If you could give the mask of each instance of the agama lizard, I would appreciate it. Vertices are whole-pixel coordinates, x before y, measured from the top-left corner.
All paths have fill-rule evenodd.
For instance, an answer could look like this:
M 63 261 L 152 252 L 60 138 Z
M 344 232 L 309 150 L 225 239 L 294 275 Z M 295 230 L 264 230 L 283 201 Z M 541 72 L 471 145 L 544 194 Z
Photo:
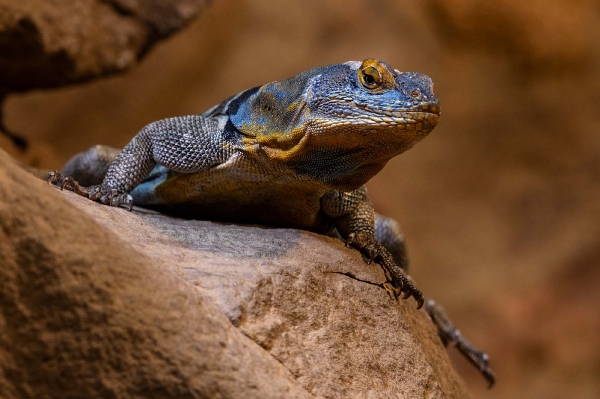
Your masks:
M 154 122 L 143 128 L 122 151 L 99 145 L 71 159 L 60 173 L 56 171 L 48 174 L 48 181 L 95 201 L 114 206 L 135 204 L 169 214 L 186 218 L 297 228 L 341 238 L 383 267 L 388 281 L 385 287 L 394 298 L 412 296 L 420 308 L 424 302 L 423 296 L 406 273 L 408 263 L 403 238 L 395 221 L 375 213 L 363 185 L 384 167 L 391 158 L 409 149 L 429 134 L 437 124 L 440 116 L 440 105 L 434 94 L 431 78 L 418 73 L 401 73 L 382 61 L 367 59 L 311 69 L 292 78 L 243 91 L 200 115 L 176 117 Z M 438 328 L 444 343 L 452 342 L 478 367 L 491 384 L 495 381 L 485 355 L 469 344 L 447 319 L 440 308 L 429 302 L 427 308 Z

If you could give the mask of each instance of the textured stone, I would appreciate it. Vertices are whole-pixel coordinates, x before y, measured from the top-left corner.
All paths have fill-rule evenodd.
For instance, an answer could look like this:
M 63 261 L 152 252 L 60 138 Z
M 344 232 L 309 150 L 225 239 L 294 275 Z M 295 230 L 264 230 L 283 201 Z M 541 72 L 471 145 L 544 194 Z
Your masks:
M 54 87 L 87 80 L 130 68 L 158 41 L 182 27 L 208 4 L 208 0 L 50 0 L 0 0 L 0 89 L 0 93 L 42 87 Z
M 388 393 L 397 393 L 402 397 L 444 397 L 464 397 L 464 389 L 450 364 L 433 325 L 424 311 L 417 309 L 413 300 L 394 302 L 379 285 L 385 281 L 383 273 L 377 265 L 366 266 L 357 250 L 346 248 L 341 241 L 298 230 L 221 224 L 211 222 L 174 219 L 140 209 L 133 213 L 96 204 L 69 193 L 65 194 L 72 203 L 165 268 L 178 272 L 210 295 L 233 323 L 287 367 L 303 386 L 313 394 L 328 397 L 384 397 Z
M 9 163 L 7 155 L 0 152 L 0 299 L 0 398 L 7 398 L 276 398 L 306 398 L 310 396 L 284 367 L 230 323 L 212 301 L 168 268 L 154 262 L 93 221 L 89 216 L 68 204 L 61 194 Z
M 63 398 L 102 395 L 184 397 L 194 394 L 215 397 L 302 397 L 311 394 L 320 397 L 466 397 L 464 385 L 456 374 L 428 316 L 412 300 L 395 303 L 379 285 L 385 279 L 378 265 L 367 266 L 357 251 L 345 248 L 342 242 L 308 232 L 175 219 L 140 209 L 133 212 L 104 206 L 66 192 L 62 193 L 7 163 L 8 156 L 0 157 L 0 235 L 2 285 L 0 289 L 0 329 L 10 332 L 0 338 L 0 397 L 52 397 L 51 392 L 61 392 Z M 230 324 L 207 297 L 211 297 L 234 325 Z

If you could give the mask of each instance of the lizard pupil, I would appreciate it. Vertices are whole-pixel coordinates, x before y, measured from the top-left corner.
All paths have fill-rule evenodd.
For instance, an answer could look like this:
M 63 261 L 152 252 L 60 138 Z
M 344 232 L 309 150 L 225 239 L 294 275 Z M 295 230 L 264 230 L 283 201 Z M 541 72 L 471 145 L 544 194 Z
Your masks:
M 382 82 L 382 78 L 381 73 L 376 67 L 368 66 L 360 71 L 360 79 L 362 83 L 366 88 L 371 89 L 376 89 Z

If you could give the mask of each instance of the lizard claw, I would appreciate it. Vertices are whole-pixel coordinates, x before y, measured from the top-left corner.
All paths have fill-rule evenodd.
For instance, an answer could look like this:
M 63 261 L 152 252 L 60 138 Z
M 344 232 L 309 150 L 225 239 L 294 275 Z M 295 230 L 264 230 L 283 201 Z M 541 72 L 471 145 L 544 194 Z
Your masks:
M 424 303 L 423 295 L 414 285 L 410 279 L 404 272 L 402 268 L 395 263 L 392 256 L 386 248 L 376 240 L 372 234 L 360 232 L 349 234 L 346 241 L 347 246 L 351 245 L 357 248 L 367 255 L 369 259 L 366 263 L 371 264 L 374 260 L 381 265 L 385 272 L 387 281 L 383 287 L 397 300 L 402 293 L 401 299 L 406 299 L 412 296 L 417 303 L 417 309 L 421 308 Z
M 417 309 L 419 309 L 423 306 L 424 302 L 424 298 L 420 290 L 417 289 L 407 276 L 403 276 L 400 288 L 399 287 L 400 292 L 405 292 L 401 299 L 406 299 L 412 296 L 417 303 Z
M 398 290 L 388 281 L 387 281 L 381 285 L 385 289 L 392 299 L 397 300 L 398 300 Z
M 126 205 L 129 211 L 131 211 L 133 207 L 133 198 L 128 194 L 124 193 L 120 193 L 115 189 L 107 189 L 100 185 L 85 187 L 80 186 L 78 182 L 72 178 L 63 176 L 59 171 L 53 171 L 47 174 L 46 180 L 48 184 L 56 185 L 60 187 L 61 191 L 65 189 L 73 192 L 77 194 L 88 198 L 88 199 L 112 206 Z
M 66 186 L 68 191 L 73 191 L 73 189 L 77 183 L 75 180 L 70 177 L 63 177 L 62 182 L 60 186 L 61 191 L 63 191 Z
M 46 181 L 48 184 L 52 184 L 60 182 L 63 179 L 61 174 L 57 171 L 56 170 L 49 172 L 46 177 Z
M 72 178 L 68 176 L 63 176 L 59 171 L 53 171 L 47 174 L 46 180 L 49 184 L 56 185 L 60 187 L 61 191 L 66 189 L 75 193 L 82 196 L 88 196 L 89 192 L 89 188 L 82 187 Z
M 121 205 L 127 205 L 129 211 L 131 211 L 133 206 L 133 198 L 128 194 L 120 193 L 115 189 L 110 189 L 108 192 L 108 197 L 104 196 L 102 202 L 106 201 L 105 203 L 110 206 L 114 206 L 118 207 Z
M 417 302 L 417 309 L 419 309 L 423 306 L 424 302 L 424 299 L 421 292 L 419 290 L 418 295 L 419 293 L 418 297 L 415 297 L 415 299 Z
M 95 187 L 91 187 L 89 193 L 88 198 L 93 201 L 98 201 L 102 195 L 100 186 L 93 186 Z
M 349 233 L 346 239 L 345 245 L 348 249 L 349 248 L 356 242 L 357 238 L 357 234 L 355 233 Z
M 129 206 L 128 210 L 131 212 L 133 207 L 133 199 L 130 195 L 126 195 L 126 197 L 124 203 L 125 204 Z
M 113 206 L 117 205 L 114 200 L 118 193 L 116 189 L 110 189 L 108 193 L 108 204 L 109 206 Z
M 126 194 L 118 194 L 117 196 L 113 197 L 113 201 L 112 206 L 115 206 L 126 205 L 128 209 L 128 211 L 132 211 L 133 205 L 133 199 L 130 195 Z

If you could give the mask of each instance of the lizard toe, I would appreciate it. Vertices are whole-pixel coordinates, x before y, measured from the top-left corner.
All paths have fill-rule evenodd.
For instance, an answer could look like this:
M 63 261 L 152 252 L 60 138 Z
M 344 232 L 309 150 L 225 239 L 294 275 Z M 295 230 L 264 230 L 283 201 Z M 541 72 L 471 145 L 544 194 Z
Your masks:
M 77 183 L 73 178 L 69 177 L 63 177 L 62 182 L 61 181 L 60 188 L 62 192 L 65 188 L 69 191 L 74 191 L 76 187 Z
M 399 292 L 397 288 L 392 284 L 388 281 L 386 281 L 386 282 L 382 284 L 382 286 L 390 296 L 393 299 L 397 301 L 398 299 Z
M 412 296 L 414 298 L 417 303 L 417 309 L 419 309 L 423 306 L 424 302 L 424 298 L 423 295 L 420 290 L 419 290 L 409 281 L 407 281 L 405 285 L 405 291 L 404 289 L 405 294 L 402 299 L 406 299 Z
M 99 201 L 102 195 L 101 188 L 100 186 L 92 186 L 94 187 L 90 187 L 88 198 L 93 201 Z
M 422 294 L 419 290 L 415 289 L 415 290 L 412 294 L 413 298 L 417 301 L 417 309 L 419 309 L 423 306 L 424 302 L 424 298 Z
M 59 171 L 54 170 L 54 171 L 49 172 L 46 177 L 46 182 L 49 184 L 54 184 L 61 183 L 65 179 L 64 178 Z
M 133 206 L 133 198 L 128 194 L 124 193 L 120 193 L 115 189 L 111 189 L 108 194 L 108 205 L 115 207 L 119 207 L 122 205 L 126 205 L 129 211 L 131 211 Z
M 61 191 L 65 190 L 73 192 L 77 194 L 88 198 L 92 200 L 97 200 L 97 197 L 95 191 L 96 186 L 86 187 L 82 187 L 76 180 L 69 176 L 63 176 L 60 172 L 56 171 L 52 171 L 46 176 L 46 180 L 49 184 L 54 185 L 59 187 Z

